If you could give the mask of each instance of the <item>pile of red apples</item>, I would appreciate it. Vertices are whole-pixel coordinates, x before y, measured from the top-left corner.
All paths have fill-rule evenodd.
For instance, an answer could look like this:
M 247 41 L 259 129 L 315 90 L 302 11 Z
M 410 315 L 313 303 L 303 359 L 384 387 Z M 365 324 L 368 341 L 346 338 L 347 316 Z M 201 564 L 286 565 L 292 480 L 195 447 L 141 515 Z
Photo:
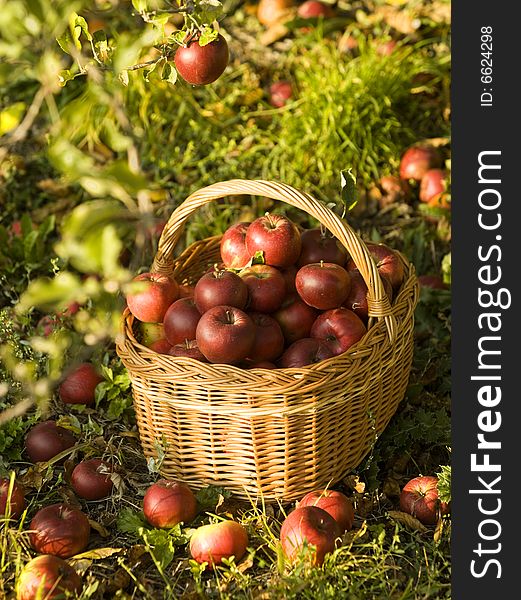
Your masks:
M 126 296 L 128 309 L 140 323 L 141 339 L 146 346 L 160 353 L 180 357 L 187 357 L 209 363 L 235 365 L 244 369 L 259 368 L 267 369 L 303 367 L 344 353 L 361 339 L 367 331 L 368 317 L 367 286 L 356 265 L 340 242 L 323 227 L 302 230 L 285 215 L 268 213 L 250 222 L 239 222 L 229 227 L 222 236 L 220 244 L 220 263 L 208 266 L 208 270 L 192 285 L 181 284 L 166 274 L 146 272 L 135 277 L 133 283 L 142 282 L 142 288 Z M 376 264 L 390 302 L 395 297 L 404 279 L 404 266 L 397 253 L 385 244 L 367 243 L 367 247 Z

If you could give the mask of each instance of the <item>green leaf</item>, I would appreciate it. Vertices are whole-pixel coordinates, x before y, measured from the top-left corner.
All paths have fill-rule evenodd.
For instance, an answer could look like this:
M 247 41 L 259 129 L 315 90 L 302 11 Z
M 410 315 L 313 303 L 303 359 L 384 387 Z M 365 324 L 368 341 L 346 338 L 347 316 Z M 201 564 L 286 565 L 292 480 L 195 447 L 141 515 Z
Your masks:
M 27 105 L 23 102 L 17 102 L 0 111 L 0 136 L 1 136 L 16 128 L 19 124 L 24 114 Z
M 132 4 L 135 9 L 139 12 L 143 12 L 147 10 L 147 0 L 132 0 Z
M 223 487 L 210 485 L 204 488 L 197 490 L 195 494 L 198 502 L 203 510 L 215 509 L 218 503 L 224 498 L 228 498 L 231 496 L 231 492 Z
M 47 278 L 42 278 L 31 282 L 21 297 L 15 309 L 18 314 L 22 314 L 34 307 L 41 307 L 45 309 L 53 308 L 60 305 L 64 305 L 71 301 L 78 300 L 78 296 L 82 295 L 82 285 L 79 277 L 69 272 L 64 271 L 57 274 L 53 279 Z
M 201 47 L 205 46 L 216 40 L 218 36 L 218 31 L 213 28 L 209 27 L 205 27 L 200 36 L 198 42 Z
M 161 79 L 173 85 L 175 84 L 178 78 L 178 74 L 177 71 L 172 64 L 166 63 L 163 70 L 161 75 Z
M 356 188 L 356 178 L 352 172 L 351 168 L 340 171 L 341 181 L 341 197 L 343 204 L 343 210 L 342 217 L 344 217 L 347 211 L 352 210 L 357 203 Z
M 120 532 L 129 534 L 135 537 L 140 537 L 140 531 L 149 526 L 148 525 L 142 512 L 137 512 L 129 508 L 124 508 L 119 511 L 119 513 L 116 524 L 117 528 Z
M 223 7 L 222 3 L 218 0 L 200 0 L 199 5 L 198 20 L 203 24 L 209 24 L 218 19 L 222 16 L 223 12 Z

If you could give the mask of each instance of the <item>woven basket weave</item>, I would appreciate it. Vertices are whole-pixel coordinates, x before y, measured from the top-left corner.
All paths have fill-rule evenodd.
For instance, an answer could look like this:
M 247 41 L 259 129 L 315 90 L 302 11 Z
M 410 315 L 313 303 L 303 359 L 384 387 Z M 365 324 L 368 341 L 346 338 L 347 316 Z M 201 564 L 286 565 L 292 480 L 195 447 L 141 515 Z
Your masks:
M 241 498 L 292 501 L 312 490 L 334 484 L 360 463 L 395 412 L 404 395 L 410 372 L 413 350 L 414 311 L 418 298 L 418 285 L 413 266 L 399 253 L 405 268 L 405 280 L 391 306 L 374 262 L 365 244 L 349 225 L 318 200 L 285 184 L 267 181 L 233 180 L 211 185 L 192 194 L 174 211 L 163 231 L 151 270 L 172 275 L 180 283 L 194 283 L 219 257 L 220 235 L 194 243 L 176 258 L 171 255 L 186 222 L 194 211 L 205 204 L 230 195 L 248 194 L 279 200 L 305 211 L 319 221 L 339 239 L 353 259 L 368 287 L 369 321 L 367 334 L 344 354 L 301 368 L 267 370 L 261 369 L 245 370 L 231 365 L 207 364 L 191 359 L 158 354 L 137 341 L 134 328 L 136 322 L 127 309 L 123 316 L 123 332 L 116 345 L 118 354 L 129 372 L 140 439 L 145 456 L 158 458 L 158 444 L 165 452 L 161 467 L 162 476 L 182 480 L 195 489 L 212 484 L 222 486 Z

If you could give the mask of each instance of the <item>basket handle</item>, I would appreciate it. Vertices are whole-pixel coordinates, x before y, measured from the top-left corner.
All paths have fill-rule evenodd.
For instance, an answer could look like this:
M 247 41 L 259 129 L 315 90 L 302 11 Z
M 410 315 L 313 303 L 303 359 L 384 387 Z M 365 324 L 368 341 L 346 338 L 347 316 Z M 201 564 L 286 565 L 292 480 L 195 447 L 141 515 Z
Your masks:
M 274 200 L 279 200 L 304 211 L 315 218 L 334 234 L 348 251 L 368 287 L 368 315 L 385 321 L 390 340 L 394 340 L 397 329 L 396 319 L 394 315 L 375 262 L 361 238 L 349 225 L 324 204 L 307 193 L 301 192 L 286 184 L 272 181 L 235 179 L 209 185 L 194 192 L 180 205 L 175 209 L 164 228 L 158 244 L 158 249 L 150 271 L 164 273 L 170 275 L 172 271 L 172 257 L 173 251 L 182 233 L 186 221 L 200 207 L 215 200 L 228 196 L 233 196 L 242 194 L 267 197 Z

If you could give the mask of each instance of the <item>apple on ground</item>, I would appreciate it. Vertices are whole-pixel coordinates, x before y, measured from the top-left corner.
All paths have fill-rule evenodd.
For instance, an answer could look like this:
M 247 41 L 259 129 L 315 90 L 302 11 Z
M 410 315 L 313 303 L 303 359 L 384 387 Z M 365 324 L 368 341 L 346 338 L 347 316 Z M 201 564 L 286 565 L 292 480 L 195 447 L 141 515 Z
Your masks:
M 280 108 L 284 106 L 291 98 L 293 94 L 292 89 L 292 85 L 290 81 L 286 80 L 274 82 L 269 86 L 269 103 L 276 108 Z
M 156 273 L 147 272 L 136 276 L 132 281 L 146 285 L 145 289 L 134 293 L 127 294 L 126 299 L 128 308 L 135 318 L 142 322 L 153 323 L 161 323 L 168 308 L 179 296 L 179 287 L 176 281 L 167 275 Z
M 68 594 L 80 594 L 82 587 L 82 580 L 77 571 L 63 559 L 49 554 L 43 554 L 31 559 L 23 568 L 16 583 L 16 600 L 35 600 L 39 598 L 43 600 L 61 600 Z
M 438 169 L 429 169 L 423 176 L 420 182 L 419 198 L 422 202 L 429 203 L 434 198 L 444 193 L 447 188 L 447 174 L 445 170 L 437 168 Z
M 298 16 L 305 19 L 323 17 L 331 17 L 335 14 L 333 8 L 329 5 L 318 0 L 307 0 L 298 7 L 297 12 Z
M 418 281 L 420 288 L 443 289 L 445 290 L 448 289 L 448 285 L 445 283 L 440 275 L 432 274 L 426 274 L 418 276 Z
M 255 338 L 251 349 L 248 358 L 255 363 L 271 362 L 277 359 L 283 352 L 285 340 L 279 323 L 272 317 L 266 314 L 255 312 L 248 312 L 255 326 Z
M 419 476 L 408 481 L 402 489 L 399 501 L 401 510 L 411 515 L 416 518 L 425 525 L 436 525 L 440 516 L 448 513 L 448 507 L 447 503 L 441 502 L 439 498 L 437 485 L 438 483 L 438 478 L 433 476 Z
M 310 337 L 311 328 L 319 313 L 316 309 L 307 304 L 298 296 L 295 298 L 290 297 L 286 299 L 281 307 L 272 315 L 279 324 L 283 333 L 286 344 L 289 345 L 298 340 L 303 338 Z
M 357 40 L 355 36 L 347 32 L 346 32 L 338 39 L 338 49 L 341 53 L 345 54 L 353 52 L 357 49 L 359 45 Z
M 413 180 L 419 182 L 428 170 L 434 168 L 438 168 L 441 164 L 441 157 L 437 149 L 433 146 L 426 144 L 420 144 L 409 147 L 403 154 L 400 161 L 399 172 L 400 178 L 406 180 Z
M 263 313 L 271 313 L 277 310 L 281 305 L 285 297 L 286 291 L 286 284 L 283 276 L 277 268 L 267 265 L 258 264 L 242 269 L 239 274 L 246 285 L 248 289 L 248 302 L 247 306 L 248 310 Z
M 180 523 L 189 524 L 196 516 L 198 511 L 197 500 L 189 486 L 182 482 L 164 479 L 160 479 L 149 487 L 146 492 L 143 501 L 143 509 L 144 515 L 148 523 L 154 527 L 159 528 L 170 528 Z
M 377 43 L 376 48 L 376 52 L 381 56 L 390 56 L 395 50 L 397 45 L 397 41 L 392 39 L 384 40 Z
M 326 489 L 309 492 L 297 503 L 297 508 L 308 506 L 317 506 L 330 514 L 338 524 L 341 534 L 352 529 L 354 521 L 354 512 L 352 502 L 346 495 L 339 491 Z
M 289 11 L 295 4 L 294 0 L 260 0 L 257 7 L 257 17 L 260 23 L 265 26 L 270 27 L 282 20 L 285 16 L 289 15 Z
M 104 380 L 98 373 L 92 363 L 86 363 L 82 363 L 71 372 L 66 375 L 59 387 L 59 396 L 62 401 L 67 404 L 84 404 L 90 406 L 95 403 L 95 391 L 98 384 Z
M 177 49 L 174 58 L 174 64 L 180 76 L 188 83 L 194 85 L 207 85 L 217 80 L 222 74 L 228 65 L 229 57 L 229 52 L 228 45 L 225 38 L 219 33 L 216 39 L 208 44 L 201 46 L 198 38 L 191 39 Z
M 178 344 L 173 345 L 170 349 L 168 353 L 172 356 L 179 357 L 186 357 L 201 361 L 202 362 L 209 362 L 206 358 L 202 353 L 199 348 L 196 339 L 188 340 L 188 339 L 183 342 Z
M 246 232 L 251 222 L 242 221 L 229 227 L 224 233 L 220 242 L 220 253 L 223 264 L 226 268 L 241 269 L 246 266 L 251 257 L 246 248 L 245 242 Z
M 301 267 L 297 273 L 295 283 L 297 291 L 302 300 L 309 305 L 319 310 L 327 310 L 340 307 L 349 294 L 351 283 L 349 273 L 341 266 L 335 263 L 330 263 L 322 262 L 308 264 Z
M 25 440 L 25 448 L 30 459 L 33 463 L 40 462 L 45 462 L 50 460 L 62 452 L 72 447 L 76 444 L 77 440 L 76 436 L 69 430 L 57 425 L 53 419 L 37 424 L 32 427 L 27 434 Z M 61 459 L 60 463 L 64 462 Z
M 84 460 L 77 464 L 72 472 L 71 479 L 71 485 L 75 492 L 78 496 L 87 500 L 97 500 L 105 498 L 111 494 L 113 487 L 113 483 L 111 477 L 113 470 L 111 465 L 105 461 L 97 458 Z
M 295 509 L 287 516 L 282 525 L 280 533 L 280 539 L 285 556 L 291 562 L 295 562 L 303 553 L 305 546 L 309 548 L 311 563 L 318 566 L 323 563 L 325 556 L 335 550 L 337 538 L 341 535 L 340 527 L 333 517 L 327 512 L 317 506 L 304 506 Z
M 279 368 L 298 368 L 313 364 L 334 356 L 330 346 L 324 341 L 314 338 L 302 338 L 292 343 L 284 352 L 278 361 Z
M 325 229 L 319 228 L 305 230 L 301 234 L 301 252 L 297 262 L 299 268 L 307 264 L 324 262 L 325 263 L 335 263 L 341 266 L 345 265 L 348 259 L 348 255 L 347 251 L 338 240 L 329 232 Z
M 255 340 L 255 326 L 252 320 L 244 311 L 232 306 L 223 305 L 214 307 L 203 314 L 197 326 L 196 338 L 199 349 L 210 363 L 238 364 L 249 356 Z
M 29 538 L 33 549 L 42 554 L 51 554 L 63 558 L 67 558 L 81 552 L 87 547 L 90 537 L 90 524 L 86 515 L 80 510 L 62 503 L 58 503 L 44 507 L 37 512 L 31 521 Z
M 295 263 L 300 254 L 301 248 L 300 232 L 295 224 L 285 216 L 267 213 L 252 222 L 248 228 L 245 240 L 248 252 L 252 257 L 258 252 L 263 252 L 265 264 L 277 267 L 287 267 Z
M 195 339 L 195 332 L 201 315 L 193 298 L 188 297 L 176 300 L 168 309 L 165 314 L 163 322 L 164 332 L 164 336 L 172 346 L 183 342 L 187 340 Z
M 346 351 L 363 337 L 367 331 L 366 327 L 361 319 L 352 311 L 346 308 L 336 308 L 322 313 L 317 318 L 311 329 L 311 337 L 319 340 L 325 343 L 330 349 L 333 355 L 336 356 Z
M 0 481 L 0 517 L 5 517 L 8 513 L 11 519 L 18 519 L 23 512 L 26 505 L 25 494 L 25 490 L 23 486 L 15 480 L 14 480 L 10 497 L 9 495 L 10 483 L 10 478 L 2 478 Z
M 247 531 L 240 523 L 230 520 L 226 520 L 216 523 L 202 526 L 196 529 L 191 538 L 190 543 L 190 553 L 193 559 L 199 563 L 208 563 L 208 567 L 211 569 L 215 566 L 221 565 L 223 558 L 229 559 L 232 555 L 237 563 L 245 554 L 249 542 Z
M 197 282 L 194 289 L 194 301 L 198 311 L 202 315 L 210 309 L 215 307 L 224 305 L 231 306 L 242 309 L 246 307 L 248 300 L 248 288 L 242 278 L 234 272 L 226 270 L 214 269 L 214 270 L 201 276 Z
M 379 186 L 381 190 L 382 195 L 379 201 L 380 207 L 382 208 L 390 204 L 406 201 L 410 195 L 410 187 L 405 179 L 404 180 L 392 175 L 385 176 L 382 176 L 379 182 Z

